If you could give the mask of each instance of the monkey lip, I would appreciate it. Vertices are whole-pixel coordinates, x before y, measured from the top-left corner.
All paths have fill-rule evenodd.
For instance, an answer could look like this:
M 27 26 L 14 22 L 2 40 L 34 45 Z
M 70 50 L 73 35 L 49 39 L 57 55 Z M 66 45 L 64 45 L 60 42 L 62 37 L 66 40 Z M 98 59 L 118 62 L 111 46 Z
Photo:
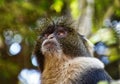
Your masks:
M 53 48 L 58 45 L 54 42 L 52 41 L 48 41 L 46 42 L 45 42 L 44 46 L 47 48 Z

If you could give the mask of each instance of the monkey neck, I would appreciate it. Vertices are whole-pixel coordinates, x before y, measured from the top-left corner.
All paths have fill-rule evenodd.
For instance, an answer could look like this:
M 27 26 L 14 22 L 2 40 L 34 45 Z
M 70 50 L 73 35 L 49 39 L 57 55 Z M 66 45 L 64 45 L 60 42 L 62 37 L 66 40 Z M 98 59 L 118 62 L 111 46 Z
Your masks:
M 65 54 L 61 54 L 51 53 L 53 54 L 49 54 L 45 56 L 45 70 L 50 69 L 52 69 L 53 67 L 53 69 L 60 66 L 62 64 L 67 61 L 69 61 L 67 60 L 71 58 L 67 58 L 69 57 L 64 55 Z
M 63 55 L 62 53 L 61 56 L 58 57 L 57 55 L 51 55 L 53 56 L 50 55 L 46 57 L 45 62 L 45 66 L 44 70 L 42 74 L 42 84 L 54 84 L 58 82 L 57 80 L 61 80 L 62 82 L 61 78 L 61 74 L 63 70 L 63 68 L 67 62 L 68 62 L 70 58 L 68 58 L 68 57 Z M 54 79 L 57 77 L 59 79 Z M 71 83 L 67 83 L 65 84 L 69 84 Z

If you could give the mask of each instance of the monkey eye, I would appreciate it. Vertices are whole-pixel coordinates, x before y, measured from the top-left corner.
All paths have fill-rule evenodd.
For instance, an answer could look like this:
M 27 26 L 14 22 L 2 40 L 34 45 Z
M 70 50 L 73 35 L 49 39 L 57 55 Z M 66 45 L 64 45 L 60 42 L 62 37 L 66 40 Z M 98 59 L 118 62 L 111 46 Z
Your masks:
M 45 36 L 43 37 L 48 37 L 50 35 L 47 33 L 43 35 Z
M 50 34 L 49 33 L 45 33 L 44 36 L 46 39 Z
M 62 30 L 61 30 L 57 32 L 57 36 L 61 38 L 66 36 L 67 34 L 67 32 Z

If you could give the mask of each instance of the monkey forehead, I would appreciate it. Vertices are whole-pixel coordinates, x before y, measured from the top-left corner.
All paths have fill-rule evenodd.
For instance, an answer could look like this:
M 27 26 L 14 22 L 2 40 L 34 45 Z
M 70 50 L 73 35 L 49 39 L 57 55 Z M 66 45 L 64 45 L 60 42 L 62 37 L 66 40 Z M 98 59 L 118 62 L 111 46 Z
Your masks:
M 74 58 L 72 61 L 68 61 L 70 62 L 77 65 L 79 68 L 84 68 L 82 69 L 90 68 L 88 69 L 93 68 L 98 68 L 99 69 L 104 68 L 104 64 L 98 59 L 93 57 L 76 57 L 78 58 Z M 79 64 L 79 65 L 78 66 L 78 64 Z
M 44 18 L 40 19 L 37 23 L 38 24 L 36 29 L 38 33 L 42 32 L 48 28 L 52 28 L 57 26 L 61 26 L 69 28 L 70 28 L 74 29 L 72 28 L 76 29 L 76 27 L 75 23 L 76 25 L 75 21 L 72 20 L 71 17 L 68 17 L 62 16 L 60 17 L 56 17 Z

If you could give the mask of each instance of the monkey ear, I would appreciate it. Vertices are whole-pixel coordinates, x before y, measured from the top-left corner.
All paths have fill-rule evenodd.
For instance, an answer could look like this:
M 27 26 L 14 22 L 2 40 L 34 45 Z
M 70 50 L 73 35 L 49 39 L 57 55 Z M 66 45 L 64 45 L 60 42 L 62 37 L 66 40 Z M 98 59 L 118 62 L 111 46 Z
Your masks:
M 88 49 L 89 53 L 90 51 L 91 56 L 93 56 L 94 50 L 94 44 L 83 35 L 78 34 L 80 35 L 80 36 L 83 40 L 83 42 Z

